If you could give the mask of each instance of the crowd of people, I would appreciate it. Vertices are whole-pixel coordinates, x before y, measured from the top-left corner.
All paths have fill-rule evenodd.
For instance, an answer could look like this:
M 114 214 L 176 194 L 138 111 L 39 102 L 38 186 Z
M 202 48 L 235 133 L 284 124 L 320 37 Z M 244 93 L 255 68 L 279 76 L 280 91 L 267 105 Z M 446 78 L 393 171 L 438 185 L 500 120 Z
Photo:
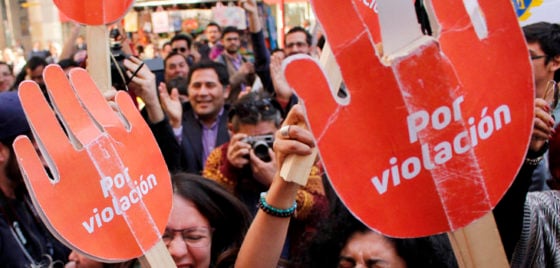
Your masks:
M 312 133 L 301 124 L 307 121 L 297 97 L 283 77 L 281 65 L 285 58 L 297 54 L 316 55 L 311 34 L 302 27 L 295 27 L 286 33 L 282 50 L 268 51 L 255 0 L 240 2 L 247 14 L 248 28 L 246 33 L 231 26 L 209 23 L 200 37 L 178 33 L 159 49 L 164 65 L 163 76 L 160 80 L 128 42 L 125 33 L 113 35 L 128 56 L 122 63 L 126 77 L 124 87 L 134 97 L 141 99 L 140 111 L 156 140 L 170 172 L 173 186 L 173 207 L 162 239 L 176 265 L 182 267 L 458 267 L 449 239 L 443 234 L 411 239 L 389 238 L 362 224 L 339 200 L 330 185 L 319 158 L 314 163 L 305 186 L 284 181 L 278 172 L 288 155 L 309 155 L 315 146 Z M 511 187 L 493 211 L 507 257 L 513 267 L 560 267 L 560 228 L 558 224 L 560 207 L 560 147 L 559 131 L 553 115 L 559 98 L 557 83 L 560 66 L 560 25 L 542 22 L 523 27 L 533 69 L 536 89 L 534 128 L 526 159 Z M 33 80 L 49 98 L 42 74 L 48 63 L 56 63 L 69 70 L 87 64 L 87 48 L 79 38 L 79 27 L 75 28 L 69 41 L 55 59 L 47 54 L 34 53 L 18 71 L 12 64 L 0 60 L 0 267 L 138 267 L 137 259 L 115 264 L 106 264 L 95 261 L 77 251 L 72 251 L 56 239 L 43 224 L 31 201 L 16 160 L 12 143 L 19 134 L 34 139 L 17 95 L 18 85 L 25 80 Z M 247 36 L 254 57 L 249 58 L 241 52 L 242 36 Z M 106 98 L 111 101 L 113 91 Z

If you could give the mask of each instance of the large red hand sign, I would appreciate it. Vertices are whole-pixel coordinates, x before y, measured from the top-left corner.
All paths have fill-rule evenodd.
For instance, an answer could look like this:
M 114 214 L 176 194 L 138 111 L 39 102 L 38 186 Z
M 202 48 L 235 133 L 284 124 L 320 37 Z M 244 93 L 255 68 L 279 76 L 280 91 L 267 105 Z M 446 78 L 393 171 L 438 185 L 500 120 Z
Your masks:
M 286 67 L 286 77 L 291 85 L 305 101 L 311 128 L 317 140 L 321 155 L 333 186 L 341 199 L 358 218 L 371 227 L 391 236 L 402 237 L 422 236 L 452 230 L 463 227 L 484 215 L 496 205 L 511 183 L 525 155 L 532 125 L 534 91 L 527 51 L 510 0 L 480 1 L 484 27 L 475 29 L 463 3 L 477 1 L 431 1 L 440 30 L 437 38 L 419 37 L 403 50 L 385 46 L 383 50 L 390 51 L 390 64 L 383 63 L 377 56 L 371 34 L 379 25 L 372 25 L 371 18 L 365 20 L 358 6 L 365 4 L 360 0 L 313 0 L 312 4 L 325 32 L 341 70 L 349 93 L 346 103 L 337 101 L 330 92 L 324 76 L 316 62 L 307 57 L 292 60 Z M 380 18 L 384 16 L 382 2 L 395 4 L 394 0 L 378 1 Z M 396 25 L 400 25 L 401 17 L 393 16 L 393 30 L 400 34 Z M 383 38 L 391 34 L 382 27 Z M 412 5 L 410 0 L 399 2 Z
M 171 187 L 169 175 L 164 160 L 148 127 L 126 92 L 119 92 L 115 98 L 119 109 L 118 114 L 109 106 L 85 70 L 77 69 L 71 71 L 69 80 L 59 66 L 49 65 L 44 72 L 44 77 L 54 109 L 65 127 L 64 131 L 37 84 L 28 81 L 19 86 L 19 96 L 36 140 L 47 166 L 53 175 L 54 180 L 49 179 L 41 161 L 29 139 L 24 136 L 18 137 L 13 145 L 28 188 L 35 204 L 40 207 L 42 219 L 60 240 L 93 258 L 105 261 L 119 261 L 141 256 L 159 241 L 161 231 L 165 228 L 171 207 Z
M 115 22 L 124 16 L 129 8 L 131 7 L 135 0 L 89 0 L 85 1 L 67 0 L 54 0 L 55 4 L 62 13 L 71 19 L 77 22 L 88 25 L 98 25 L 109 24 Z

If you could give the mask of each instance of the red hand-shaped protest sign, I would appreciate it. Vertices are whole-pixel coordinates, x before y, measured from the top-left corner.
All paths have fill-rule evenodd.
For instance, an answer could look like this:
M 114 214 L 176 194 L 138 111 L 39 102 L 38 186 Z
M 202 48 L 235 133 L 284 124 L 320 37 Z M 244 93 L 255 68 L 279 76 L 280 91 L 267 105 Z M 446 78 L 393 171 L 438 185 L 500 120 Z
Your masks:
M 54 0 L 55 4 L 62 13 L 71 19 L 77 22 L 88 25 L 98 25 L 109 24 L 115 22 L 124 16 L 127 10 L 131 7 L 135 0 L 90 0 L 86 1 L 64 0 Z
M 171 185 L 169 175 L 163 158 L 152 134 L 127 93 L 119 92 L 116 97 L 119 113 L 115 112 L 105 100 L 85 70 L 77 69 L 71 71 L 69 80 L 59 66 L 51 65 L 45 69 L 44 77 L 54 109 L 65 128 L 61 128 L 59 121 L 36 84 L 28 81 L 19 86 L 19 96 L 36 140 L 47 166 L 53 175 L 54 181 L 49 178 L 30 140 L 24 136 L 18 137 L 14 144 L 15 152 L 27 185 L 34 202 L 40 209 L 42 219 L 59 239 L 91 257 L 105 261 L 119 261 L 141 256 L 160 240 L 160 234 L 165 227 L 171 208 Z
M 476 33 L 462 1 L 432 1 L 435 17 L 441 30 L 435 39 L 421 37 L 414 50 L 393 56 L 388 67 L 376 55 L 372 34 L 380 26 L 372 24 L 371 18 L 365 19 L 357 5 L 363 5 L 362 0 L 313 0 L 312 4 L 339 65 L 349 93 L 348 104 L 339 104 L 328 89 L 328 84 L 317 63 L 309 58 L 291 60 L 285 70 L 287 80 L 305 102 L 311 128 L 316 137 L 325 168 L 338 195 L 356 216 L 371 227 L 391 236 L 402 237 L 422 236 L 452 230 L 463 227 L 484 215 L 496 205 L 511 183 L 525 155 L 532 125 L 534 91 L 527 51 L 514 13 L 509 0 L 480 2 L 487 33 Z M 399 23 L 399 17 L 394 15 L 395 25 Z M 346 21 L 341 26 L 340 17 Z

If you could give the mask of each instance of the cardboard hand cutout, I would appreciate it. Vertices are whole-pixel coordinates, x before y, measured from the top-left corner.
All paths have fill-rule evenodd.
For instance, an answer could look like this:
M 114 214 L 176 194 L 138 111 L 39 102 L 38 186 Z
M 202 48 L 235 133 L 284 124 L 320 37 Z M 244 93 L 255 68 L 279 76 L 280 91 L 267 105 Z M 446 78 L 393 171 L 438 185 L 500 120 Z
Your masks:
M 116 97 L 118 113 L 109 106 L 85 70 L 75 69 L 70 71 L 70 81 L 58 65 L 48 65 L 43 74 L 54 110 L 49 106 L 38 86 L 29 80 L 19 86 L 19 95 L 26 115 L 46 166 L 53 176 L 53 180 L 48 176 L 43 164 L 30 140 L 25 136 L 18 137 L 14 143 L 14 149 L 28 189 L 42 219 L 58 239 L 94 259 L 111 262 L 121 261 L 141 256 L 159 241 L 170 214 L 172 195 L 170 179 L 166 165 L 157 144 L 148 127 L 126 92 L 119 92 Z
M 317 63 L 309 57 L 301 56 L 290 61 L 285 68 L 287 80 L 305 102 L 311 128 L 316 138 L 322 159 L 332 184 L 342 201 L 363 222 L 386 235 L 398 237 L 415 237 L 450 231 L 463 227 L 489 212 L 497 203 L 510 185 L 521 164 L 527 149 L 532 125 L 534 92 L 528 53 L 510 1 L 474 1 L 431 1 L 436 31 L 435 38 L 421 35 L 418 25 L 404 25 L 402 17 L 414 14 L 412 2 L 407 0 L 378 1 L 379 21 L 375 24 L 372 15 L 364 19 L 361 0 L 311 0 L 341 70 L 349 95 L 342 98 L 328 88 L 328 83 Z M 385 54 L 380 60 L 372 36 L 380 26 Z
M 86 1 L 64 0 L 53 0 L 55 4 L 62 13 L 71 19 L 82 24 L 91 25 L 101 25 L 113 23 L 123 17 L 130 8 L 134 2 L 134 0 L 90 0 Z

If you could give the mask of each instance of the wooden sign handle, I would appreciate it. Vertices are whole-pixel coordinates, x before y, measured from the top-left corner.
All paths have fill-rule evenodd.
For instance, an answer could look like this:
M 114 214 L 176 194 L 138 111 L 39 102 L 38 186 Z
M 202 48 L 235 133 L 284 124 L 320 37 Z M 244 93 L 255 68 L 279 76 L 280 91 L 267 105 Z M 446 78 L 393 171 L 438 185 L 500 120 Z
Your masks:
M 176 267 L 176 266 L 167 249 L 167 248 L 161 239 L 152 249 L 147 252 L 143 256 L 139 258 L 140 263 L 143 268 L 169 267 Z
M 459 266 L 467 268 L 473 267 L 480 268 L 489 268 L 510 267 L 498 232 L 494 218 L 493 213 L 489 213 L 467 226 L 453 232 L 449 232 L 448 235 Z
M 109 37 L 109 31 L 107 25 L 101 25 L 97 26 L 86 26 L 87 44 L 87 70 L 90 75 L 102 93 L 109 91 L 112 85 L 111 81 L 110 60 Z

